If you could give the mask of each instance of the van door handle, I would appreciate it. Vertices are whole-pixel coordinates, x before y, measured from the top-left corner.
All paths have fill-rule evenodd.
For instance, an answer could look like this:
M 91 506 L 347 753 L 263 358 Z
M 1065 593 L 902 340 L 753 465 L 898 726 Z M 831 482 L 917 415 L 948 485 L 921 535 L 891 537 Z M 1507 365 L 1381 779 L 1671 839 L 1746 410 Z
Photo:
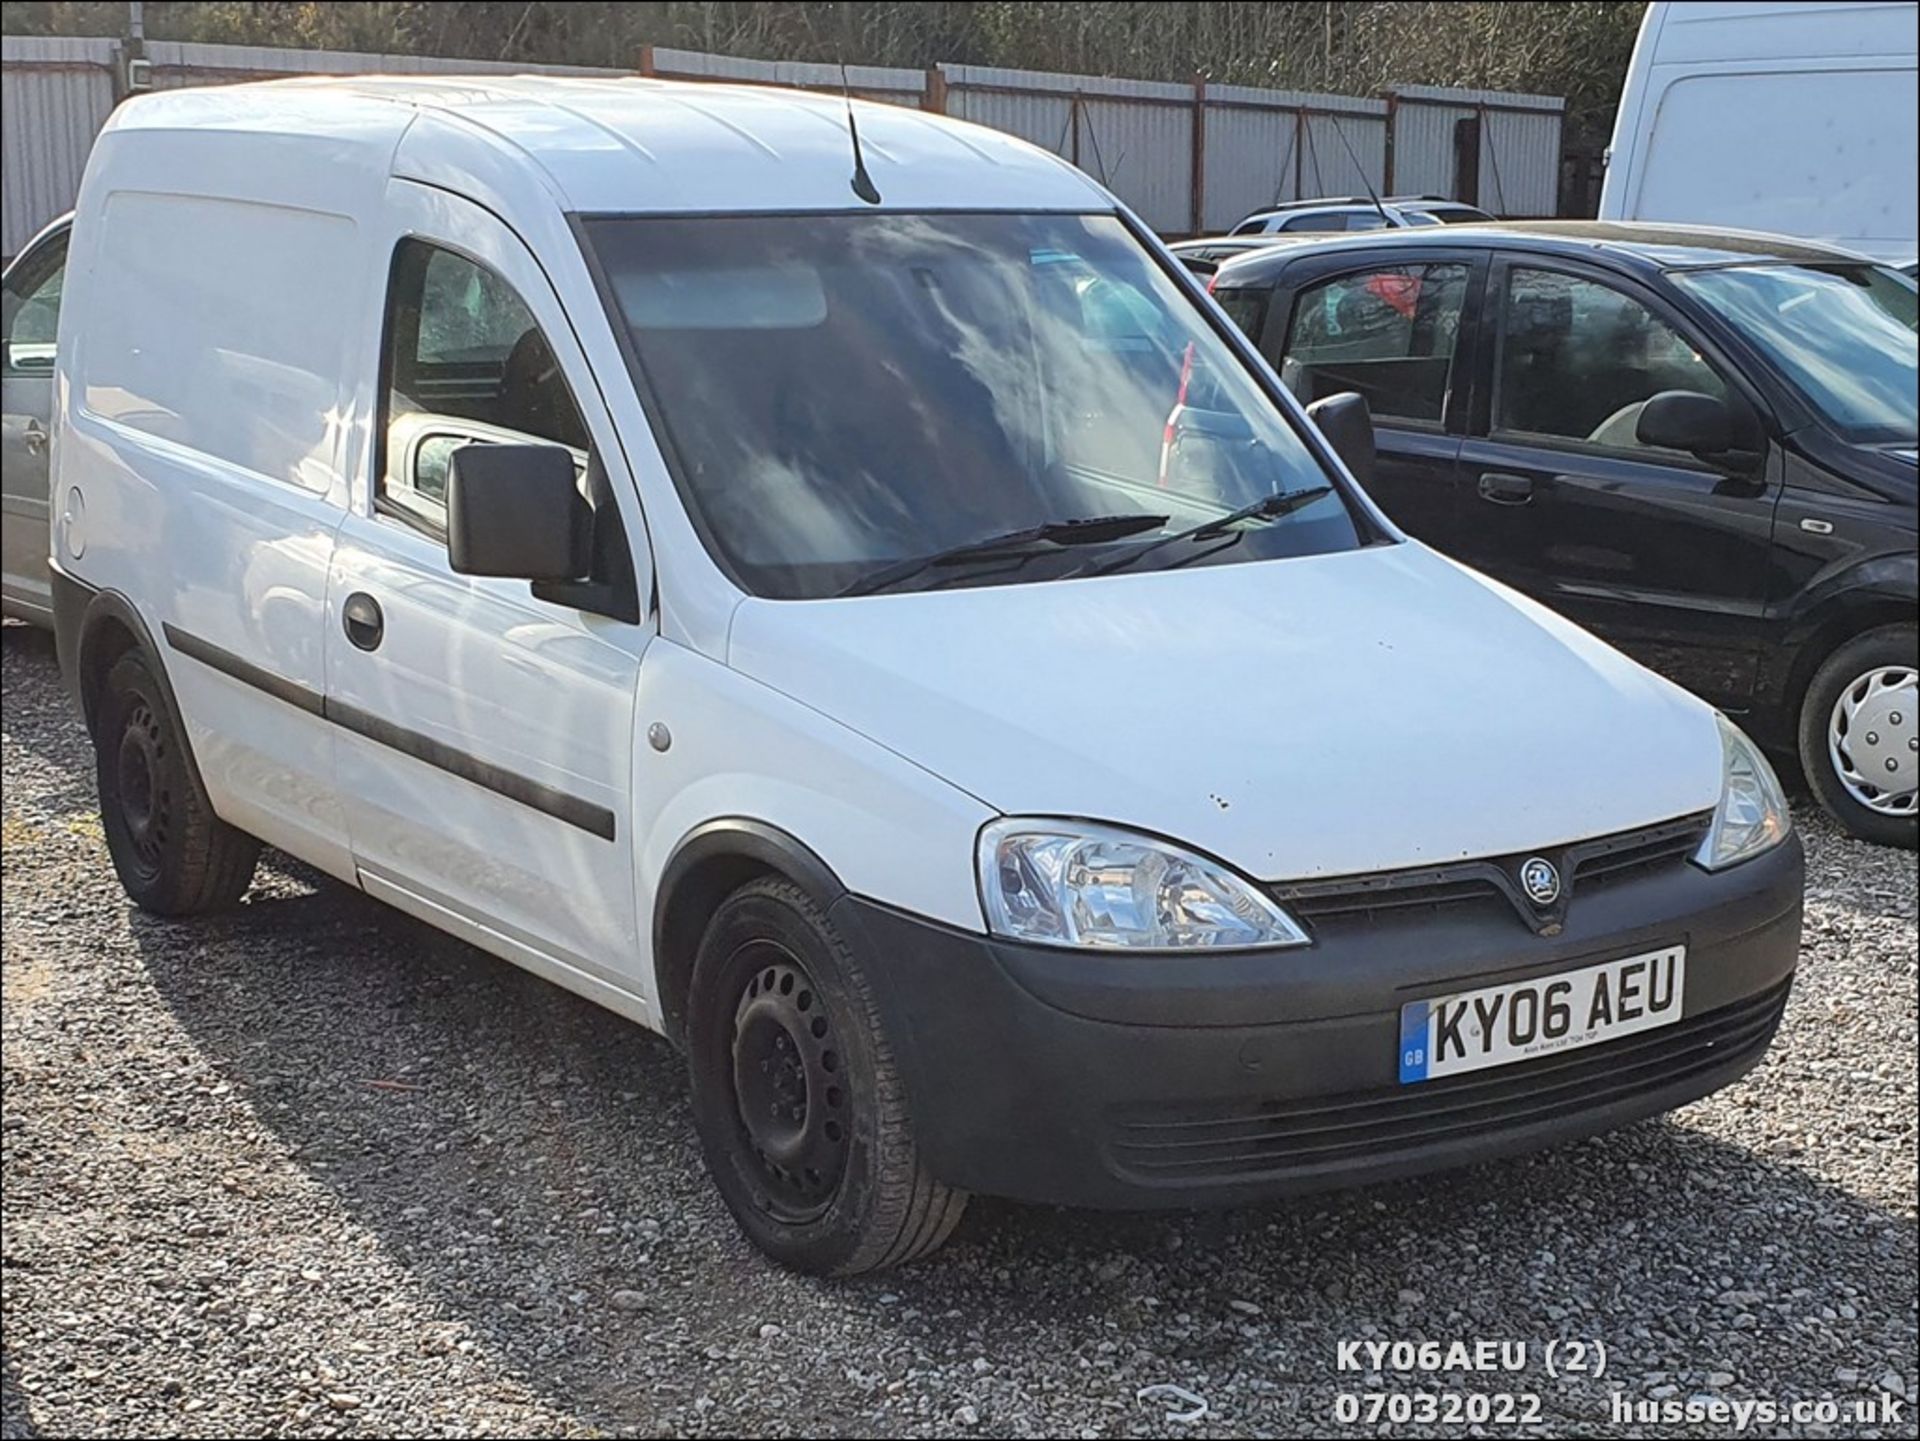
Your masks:
M 1482 498 L 1492 503 L 1511 506 L 1525 505 L 1531 501 L 1534 495 L 1534 481 L 1527 476 L 1501 472 L 1488 472 L 1481 475 L 1478 482 L 1478 492 Z
M 342 612 L 344 630 L 351 643 L 363 651 L 372 651 L 379 646 L 383 637 L 384 623 L 381 608 L 372 596 L 363 592 L 354 592 L 347 597 Z
M 23 429 L 23 444 L 28 454 L 37 456 L 45 452 L 48 439 L 47 432 L 35 418 L 28 418 Z

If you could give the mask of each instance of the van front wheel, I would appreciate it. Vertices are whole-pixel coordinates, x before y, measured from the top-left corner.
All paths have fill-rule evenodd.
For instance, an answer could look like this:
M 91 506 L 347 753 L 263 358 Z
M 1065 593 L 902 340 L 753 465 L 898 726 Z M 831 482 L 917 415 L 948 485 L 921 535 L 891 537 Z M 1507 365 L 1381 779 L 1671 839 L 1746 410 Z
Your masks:
M 689 1000 L 687 1036 L 695 1120 L 710 1174 L 746 1236 L 778 1262 L 806 1273 L 847 1276 L 904 1263 L 937 1248 L 958 1223 L 968 1197 L 928 1175 L 916 1151 L 903 1087 L 866 976 L 826 916 L 803 890 L 782 878 L 761 878 L 738 889 L 718 908 L 699 947 Z
M 224 909 L 239 899 L 251 882 L 260 849 L 259 842 L 219 820 L 196 781 L 180 725 L 146 659 L 132 651 L 113 663 L 104 683 L 93 729 L 97 782 L 104 834 L 113 864 L 127 894 L 140 908 L 160 915 L 180 916 Z

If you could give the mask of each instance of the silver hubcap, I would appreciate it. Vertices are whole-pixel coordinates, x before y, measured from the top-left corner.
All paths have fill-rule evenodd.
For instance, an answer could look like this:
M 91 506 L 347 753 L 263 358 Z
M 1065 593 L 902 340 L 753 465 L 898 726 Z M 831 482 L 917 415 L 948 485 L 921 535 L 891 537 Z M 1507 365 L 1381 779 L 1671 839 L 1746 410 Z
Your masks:
M 1855 800 L 1881 815 L 1914 816 L 1920 776 L 1920 678 L 1911 666 L 1880 667 L 1857 678 L 1839 697 L 1829 719 L 1829 753 L 1836 775 Z

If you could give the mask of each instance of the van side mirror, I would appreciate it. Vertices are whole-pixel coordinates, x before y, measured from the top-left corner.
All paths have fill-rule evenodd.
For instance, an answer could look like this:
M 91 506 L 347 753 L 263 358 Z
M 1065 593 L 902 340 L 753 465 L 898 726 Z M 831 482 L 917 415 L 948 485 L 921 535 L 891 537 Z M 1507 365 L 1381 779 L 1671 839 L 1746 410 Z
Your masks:
M 1636 438 L 1642 445 L 1680 451 L 1696 455 L 1722 455 L 1734 448 L 1734 419 L 1724 401 L 1702 393 L 1677 390 L 1658 392 L 1644 403 L 1636 423 Z
M 1365 488 L 1373 482 L 1376 466 L 1375 434 L 1368 401 L 1356 392 L 1343 392 L 1317 400 L 1306 406 L 1306 412 L 1357 481 Z
M 449 460 L 446 498 L 448 546 L 451 567 L 456 573 L 540 581 L 567 581 L 585 578 L 591 569 L 592 509 L 578 489 L 572 452 L 558 445 L 471 443 L 456 449 Z

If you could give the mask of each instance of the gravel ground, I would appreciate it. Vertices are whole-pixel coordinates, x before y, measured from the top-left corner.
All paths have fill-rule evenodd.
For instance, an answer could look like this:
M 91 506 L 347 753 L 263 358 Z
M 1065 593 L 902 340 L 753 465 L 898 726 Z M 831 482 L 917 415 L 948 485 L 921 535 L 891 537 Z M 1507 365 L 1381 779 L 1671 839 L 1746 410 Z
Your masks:
M 1101 1216 L 977 1201 L 950 1245 L 916 1268 L 860 1283 L 822 1283 L 774 1271 L 739 1240 L 700 1167 L 678 1063 L 665 1044 L 568 995 L 273 855 L 239 912 L 209 923 L 169 924 L 131 913 L 105 858 L 82 735 L 65 707 L 48 638 L 12 625 L 4 630 L 4 1435 L 1160 1434 L 1305 1434 L 1332 1430 L 1336 1391 L 1420 1388 L 1418 1378 L 1336 1371 L 1339 1340 L 1506 1338 L 1533 1345 L 1526 1375 L 1438 1377 L 1428 1389 L 1539 1392 L 1542 1434 L 1608 1434 L 1608 1398 L 1852 1399 L 1890 1388 L 1909 1406 L 1900 1422 L 1824 1434 L 1911 1436 L 1916 1370 L 1916 985 L 1914 857 L 1848 841 L 1803 805 L 1812 874 L 1802 980 L 1771 1056 L 1748 1080 L 1669 1119 L 1531 1158 L 1413 1183 L 1221 1215 Z M 1598 1339 L 1608 1350 L 1605 1377 L 1550 1380 L 1538 1358 L 1553 1338 Z M 1210 1415 L 1180 1428 L 1138 1390 L 1171 1382 L 1207 1398 Z

